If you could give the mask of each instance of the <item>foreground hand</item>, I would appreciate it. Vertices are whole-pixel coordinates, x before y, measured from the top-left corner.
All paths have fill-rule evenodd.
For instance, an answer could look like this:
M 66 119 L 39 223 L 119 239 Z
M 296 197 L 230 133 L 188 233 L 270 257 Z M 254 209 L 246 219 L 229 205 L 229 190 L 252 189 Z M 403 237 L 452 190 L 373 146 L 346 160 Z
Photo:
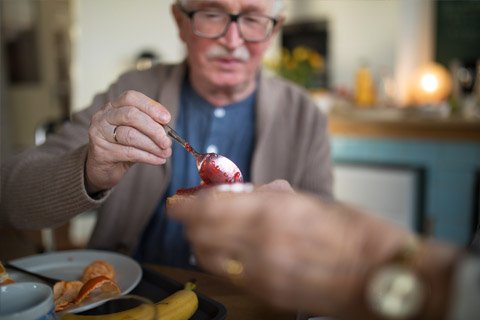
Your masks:
M 392 226 L 384 226 L 379 222 L 346 206 L 335 204 L 327 204 L 314 197 L 290 192 L 271 192 L 265 191 L 239 194 L 211 192 L 177 208 L 170 208 L 169 215 L 185 224 L 187 235 L 191 241 L 198 262 L 209 271 L 224 276 L 231 276 L 227 266 L 229 261 L 238 261 L 242 267 L 241 274 L 233 276 L 254 293 L 262 296 L 275 305 L 291 309 L 300 309 L 327 315 L 337 313 L 341 310 L 356 311 L 361 297 L 362 285 L 370 265 L 375 263 L 404 237 L 405 233 Z M 387 241 L 377 241 L 388 233 Z
M 86 163 L 86 186 L 89 193 L 93 193 L 111 188 L 117 184 L 133 163 L 143 163 L 157 165 L 165 164 L 167 158 L 171 156 L 171 146 L 172 142 L 161 125 L 170 122 L 170 114 L 162 105 L 139 92 L 133 91 L 127 91 L 116 99 L 105 106 L 93 116 L 89 130 L 89 148 Z
M 294 190 L 288 181 L 282 179 L 278 179 L 266 184 L 256 187 L 255 191 L 277 191 L 281 192 L 294 193 Z

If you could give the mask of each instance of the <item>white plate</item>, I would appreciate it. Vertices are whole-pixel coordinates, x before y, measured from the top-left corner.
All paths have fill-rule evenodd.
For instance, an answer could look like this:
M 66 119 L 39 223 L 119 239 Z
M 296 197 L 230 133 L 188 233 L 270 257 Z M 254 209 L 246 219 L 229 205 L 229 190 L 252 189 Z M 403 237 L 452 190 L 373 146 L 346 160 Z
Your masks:
M 61 251 L 30 256 L 10 261 L 11 264 L 28 270 L 37 273 L 57 279 L 68 280 L 79 280 L 85 267 L 92 262 L 96 260 L 103 260 L 111 264 L 115 268 L 116 274 L 116 280 L 122 295 L 126 294 L 133 290 L 140 281 L 142 276 L 142 270 L 139 264 L 134 260 L 127 256 L 112 252 L 95 250 L 71 250 L 67 251 Z M 107 300 L 102 300 L 78 306 L 67 310 L 67 312 L 77 313 L 91 309 L 105 302 Z M 33 277 L 9 269 L 9 273 L 13 279 L 19 282 L 26 281 L 32 281 Z

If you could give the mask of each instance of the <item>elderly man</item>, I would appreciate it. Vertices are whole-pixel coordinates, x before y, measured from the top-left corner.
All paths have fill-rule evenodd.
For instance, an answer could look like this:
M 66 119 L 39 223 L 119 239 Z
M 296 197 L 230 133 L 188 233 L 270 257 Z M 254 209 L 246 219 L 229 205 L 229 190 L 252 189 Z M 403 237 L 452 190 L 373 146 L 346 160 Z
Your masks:
M 123 75 L 105 92 L 94 97 L 91 106 L 78 113 L 43 145 L 25 152 L 2 166 L 2 189 L 1 214 L 2 222 L 18 228 L 39 228 L 61 224 L 83 211 L 98 208 L 98 219 L 89 244 L 91 248 L 114 250 L 135 256 L 139 261 L 190 267 L 190 246 L 183 236 L 182 225 L 165 216 L 165 199 L 178 189 L 198 185 L 200 181 L 194 159 L 177 144 L 173 144 L 162 126 L 169 123 L 200 152 L 215 152 L 227 156 L 238 165 L 246 181 L 261 185 L 279 178 L 286 180 L 295 188 L 312 192 L 327 198 L 332 197 L 332 177 L 326 119 L 314 104 L 306 92 L 281 79 L 268 77 L 260 71 L 262 57 L 283 22 L 280 0 L 182 0 L 172 4 L 172 12 L 178 26 L 179 34 L 187 49 L 186 61 L 178 65 L 158 65 L 148 70 L 130 72 Z

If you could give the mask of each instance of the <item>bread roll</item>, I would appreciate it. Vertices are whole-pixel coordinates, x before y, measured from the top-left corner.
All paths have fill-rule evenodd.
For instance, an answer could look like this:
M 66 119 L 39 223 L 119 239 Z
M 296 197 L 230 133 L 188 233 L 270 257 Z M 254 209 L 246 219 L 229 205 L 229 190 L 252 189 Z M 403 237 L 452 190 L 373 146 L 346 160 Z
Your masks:
M 14 283 L 16 282 L 10 277 L 10 276 L 7 272 L 2 263 L 0 261 L 0 286 L 3 285 Z

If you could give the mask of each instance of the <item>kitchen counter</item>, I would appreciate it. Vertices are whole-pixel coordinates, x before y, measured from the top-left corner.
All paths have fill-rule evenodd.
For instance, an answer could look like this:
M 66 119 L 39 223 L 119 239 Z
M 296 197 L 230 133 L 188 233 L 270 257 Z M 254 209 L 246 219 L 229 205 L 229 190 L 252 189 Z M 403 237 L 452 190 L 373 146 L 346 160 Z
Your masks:
M 413 109 L 385 108 L 367 109 L 345 108 L 335 108 L 328 114 L 330 131 L 333 136 L 339 135 L 344 136 L 379 138 L 433 139 L 444 140 L 460 140 L 472 142 L 480 142 L 480 117 L 478 116 L 468 118 L 457 115 L 443 116 L 438 112 L 417 110 Z

